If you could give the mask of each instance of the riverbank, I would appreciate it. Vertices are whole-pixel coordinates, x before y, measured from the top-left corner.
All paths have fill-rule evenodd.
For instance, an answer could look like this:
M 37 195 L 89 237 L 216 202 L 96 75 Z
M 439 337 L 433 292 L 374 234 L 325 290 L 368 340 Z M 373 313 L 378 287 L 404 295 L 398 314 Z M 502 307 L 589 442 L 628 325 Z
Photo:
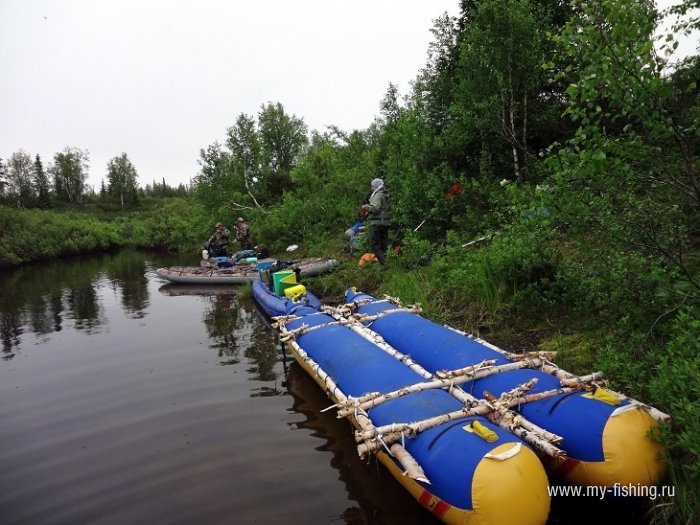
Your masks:
M 111 212 L 88 206 L 58 210 L 25 209 L 0 206 L 0 269 L 51 259 L 94 252 L 108 251 L 126 247 L 156 249 L 172 251 L 196 251 L 196 241 L 190 241 L 198 231 L 206 231 L 194 216 L 194 208 L 184 199 L 161 199 L 150 206 L 123 212 Z
M 663 289 L 652 265 L 627 253 L 609 253 L 602 261 L 566 239 L 531 224 L 511 228 L 474 246 L 449 239 L 439 247 L 407 236 L 399 253 L 390 253 L 388 271 L 380 271 L 377 264 L 358 266 L 359 253 L 347 254 L 342 236 L 331 233 L 323 237 L 303 231 L 294 233 L 299 250 L 291 254 L 280 249 L 290 232 L 265 226 L 262 217 L 255 221 L 262 242 L 276 249 L 282 257 L 331 256 L 342 262 L 336 272 L 313 279 L 312 286 L 328 303 L 341 303 L 344 290 L 351 284 L 368 293 L 398 297 L 406 304 L 420 303 L 427 317 L 479 336 L 503 348 L 512 351 L 558 351 L 557 365 L 577 374 L 603 369 L 613 388 L 625 392 L 673 415 L 674 423 L 663 436 L 670 466 L 669 483 L 676 487 L 675 498 L 653 502 L 650 512 L 659 523 L 672 523 L 680 516 L 693 516 L 699 507 L 695 488 L 700 479 L 696 446 L 700 441 L 699 386 L 696 378 L 700 376 L 700 314 L 696 305 L 681 303 L 661 317 L 658 293 Z M 115 250 L 128 246 L 191 251 L 193 264 L 198 260 L 197 246 L 213 222 L 188 203 L 175 199 L 152 209 L 106 216 L 70 211 L 62 212 L 0 208 L 0 263 L 3 267 L 94 251 Z

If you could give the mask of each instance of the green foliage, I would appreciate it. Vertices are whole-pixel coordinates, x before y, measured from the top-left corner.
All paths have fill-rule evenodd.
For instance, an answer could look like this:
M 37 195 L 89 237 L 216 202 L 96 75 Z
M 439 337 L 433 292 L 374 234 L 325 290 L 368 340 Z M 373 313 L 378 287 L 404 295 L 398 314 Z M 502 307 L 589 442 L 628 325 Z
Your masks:
M 672 416 L 672 426 L 663 429 L 661 437 L 666 447 L 667 458 L 670 463 L 670 478 L 677 491 L 676 497 L 665 504 L 665 508 L 656 508 L 657 519 L 669 523 L 690 523 L 695 521 L 700 503 L 696 487 L 700 486 L 700 387 L 698 380 L 700 374 L 700 310 L 696 305 L 675 310 L 671 318 L 659 318 L 652 331 L 646 333 L 622 331 L 610 336 L 608 344 L 602 347 L 599 353 L 598 364 L 614 382 L 617 388 L 642 398 Z
M 400 257 L 394 257 L 391 253 L 389 254 L 392 264 L 396 264 L 406 268 L 412 268 L 426 265 L 436 254 L 436 249 L 432 242 L 419 236 L 416 232 L 411 231 L 403 236 L 400 248 Z
M 59 199 L 74 204 L 81 204 L 85 190 L 85 182 L 87 178 L 89 159 L 89 155 L 88 151 L 73 147 L 66 147 L 63 151 L 55 154 L 53 164 L 50 169 L 54 182 L 55 192 Z
M 673 426 L 664 436 L 670 456 L 679 460 L 679 470 L 673 474 L 678 478 L 676 485 L 683 487 L 700 487 L 700 399 L 700 336 L 700 308 L 690 307 L 679 311 L 670 329 L 669 340 L 664 351 L 659 354 L 658 364 L 654 367 L 649 387 L 651 399 L 673 416 Z M 700 495 L 695 491 L 689 491 L 684 497 L 692 498 L 684 512 L 693 509 L 700 509 Z
M 486 129 L 510 151 L 514 179 L 522 180 L 522 169 L 528 153 L 527 137 L 529 112 L 528 103 L 532 94 L 537 94 L 542 82 L 542 71 L 540 67 L 546 50 L 542 43 L 548 22 L 546 14 L 534 3 L 527 0 L 483 0 L 477 4 L 471 23 L 466 29 L 461 43 L 458 75 L 462 84 L 464 94 L 460 99 L 460 107 L 469 112 L 479 126 Z
M 0 267 L 6 267 L 23 263 L 99 250 L 106 250 L 119 245 L 121 240 L 116 224 L 99 221 L 90 216 L 73 212 L 59 213 L 36 210 L 11 209 L 0 205 L 0 229 L 3 233 L 0 242 Z
M 283 251 L 288 246 L 294 244 L 304 246 L 307 252 L 312 255 L 322 255 L 318 250 L 318 246 L 329 236 L 328 232 L 335 231 L 339 241 L 343 239 L 343 233 L 350 225 L 339 211 L 335 203 L 336 198 L 328 192 L 310 194 L 301 198 L 297 196 L 285 195 L 281 204 L 263 216 L 257 215 L 258 220 L 250 221 L 256 241 L 263 244 L 274 251 Z
M 286 114 L 282 105 L 278 102 L 275 104 L 269 103 L 263 106 L 258 114 L 258 132 L 263 162 L 261 173 L 261 179 L 255 183 L 263 188 L 263 197 L 270 199 L 279 194 L 292 188 L 290 173 L 298 161 L 308 142 L 308 130 L 302 118 Z
M 216 221 L 207 218 L 205 214 L 187 200 L 175 198 L 169 200 L 152 210 L 138 215 L 123 223 L 123 234 L 130 244 L 142 248 L 158 248 L 171 250 L 188 251 L 199 253 L 201 246 L 209 236 Z
M 557 276 L 557 283 L 561 301 L 566 303 L 573 312 L 591 319 L 605 319 L 607 323 L 620 322 L 639 327 L 649 326 L 668 302 L 668 297 L 663 292 L 670 289 L 670 274 L 661 270 L 654 261 L 633 251 L 615 250 L 608 246 L 606 250 L 593 238 L 584 238 L 579 242 L 569 242 L 566 247 L 566 255 L 561 258 Z
M 30 207 L 34 204 L 35 192 L 33 182 L 33 176 L 31 158 L 27 153 L 20 149 L 18 152 L 13 153 L 8 161 L 7 178 L 8 183 L 7 191 L 14 204 L 18 207 Z
M 200 161 L 201 169 L 195 180 L 195 186 L 194 195 L 198 202 L 209 209 L 215 215 L 221 214 L 231 202 L 246 202 L 243 174 L 232 170 L 230 156 L 217 142 L 200 151 Z
M 225 149 L 217 142 L 200 151 L 200 164 L 202 168 L 195 181 L 195 194 L 201 203 L 219 212 L 231 206 L 254 208 L 263 205 L 273 205 L 280 200 L 285 191 L 292 189 L 292 172 L 308 143 L 308 131 L 303 119 L 287 114 L 280 103 L 262 105 L 256 121 L 246 114 L 240 114 L 234 126 L 228 128 Z
M 37 197 L 37 206 L 41 208 L 48 208 L 50 205 L 49 190 L 49 182 L 48 177 L 43 167 L 43 164 L 39 155 L 36 155 L 33 167 L 33 182 Z
M 120 155 L 113 158 L 108 162 L 107 169 L 108 184 L 107 193 L 118 202 L 123 209 L 127 204 L 131 206 L 138 204 L 137 179 L 138 176 L 135 168 L 125 152 Z
M 538 351 L 552 352 L 556 352 L 556 364 L 564 370 L 579 375 L 584 375 L 590 373 L 594 368 L 597 357 L 597 349 L 600 344 L 599 338 L 589 334 L 581 333 L 567 334 L 557 333 L 538 344 Z
M 551 241 L 542 230 L 516 230 L 494 237 L 483 247 L 463 248 L 460 243 L 449 247 L 449 257 L 437 264 L 444 266 L 444 275 L 443 286 L 455 291 L 465 302 L 477 304 L 493 315 L 503 315 L 511 309 L 522 312 L 533 306 L 546 306 L 553 300 L 552 291 L 555 287 L 556 272 L 558 265 L 558 256 Z
M 579 126 L 575 136 L 547 160 L 552 173 L 548 192 L 541 194 L 544 203 L 556 213 L 560 224 L 576 235 L 594 235 L 599 257 L 609 251 L 632 253 L 653 259 L 659 269 L 686 283 L 696 297 L 700 288 L 697 260 L 692 247 L 694 233 L 700 228 L 700 193 L 695 166 L 697 162 L 698 99 L 683 92 L 697 93 L 697 86 L 681 81 L 689 76 L 684 69 L 675 72 L 670 81 L 663 74 L 665 64 L 653 50 L 652 35 L 657 19 L 650 2 L 627 1 L 603 1 L 581 4 L 580 19 L 572 19 L 558 39 L 566 66 L 560 75 L 572 81 L 567 90 L 571 102 L 566 112 Z M 697 64 L 684 65 L 697 72 Z

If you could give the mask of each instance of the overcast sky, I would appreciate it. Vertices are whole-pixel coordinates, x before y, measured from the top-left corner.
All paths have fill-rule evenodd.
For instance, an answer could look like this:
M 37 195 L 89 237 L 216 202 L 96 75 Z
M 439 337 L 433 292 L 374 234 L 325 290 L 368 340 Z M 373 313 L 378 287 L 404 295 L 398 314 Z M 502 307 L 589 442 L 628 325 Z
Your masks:
M 390 82 L 397 84 L 402 95 L 408 92 L 409 84 L 425 64 L 433 20 L 445 12 L 458 14 L 458 0 L 86 0 L 0 0 L 0 157 L 5 159 L 20 149 L 42 158 L 46 167 L 66 145 L 90 151 L 90 184 L 98 190 L 109 160 L 125 151 L 138 171 L 140 185 L 164 179 L 171 185 L 188 182 L 198 171 L 199 150 L 216 141 L 223 142 L 226 130 L 241 112 L 255 116 L 263 103 L 281 102 L 287 113 L 303 118 L 309 127 L 323 132 L 329 124 L 348 131 L 367 128 L 379 111 L 379 103 Z
M 0 0 L 0 157 L 6 159 L 21 148 L 33 157 L 40 154 L 46 166 L 66 145 L 90 151 L 90 182 L 98 190 L 109 160 L 125 151 L 138 171 L 140 185 L 164 178 L 171 185 L 186 183 L 197 173 L 199 150 L 216 141 L 223 142 L 226 130 L 241 112 L 256 116 L 262 103 L 281 102 L 287 113 L 303 118 L 310 128 L 322 131 L 331 124 L 347 131 L 369 127 L 390 82 L 397 84 L 402 95 L 426 61 L 433 20 L 446 11 L 456 16 L 459 0 L 167 0 Z

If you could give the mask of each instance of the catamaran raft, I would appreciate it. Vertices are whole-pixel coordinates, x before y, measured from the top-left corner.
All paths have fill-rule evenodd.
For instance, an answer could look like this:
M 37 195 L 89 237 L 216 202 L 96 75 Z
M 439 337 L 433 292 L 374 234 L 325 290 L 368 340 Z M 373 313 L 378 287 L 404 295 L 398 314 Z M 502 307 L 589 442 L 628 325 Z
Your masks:
M 571 483 L 612 487 L 616 484 L 656 484 L 665 471 L 660 448 L 649 436 L 658 425 L 670 418 L 657 410 L 604 387 L 599 373 L 579 378 L 556 367 L 547 354 L 514 355 L 451 328 L 438 325 L 422 317 L 418 306 L 405 308 L 396 300 L 381 300 L 349 289 L 345 306 L 334 308 L 325 306 L 289 273 L 253 280 L 252 295 L 264 312 L 275 320 L 274 327 L 303 369 L 321 386 L 334 403 L 332 407 L 354 424 L 359 456 L 373 454 L 421 505 L 448 524 L 544 524 L 550 507 L 546 466 L 551 474 Z

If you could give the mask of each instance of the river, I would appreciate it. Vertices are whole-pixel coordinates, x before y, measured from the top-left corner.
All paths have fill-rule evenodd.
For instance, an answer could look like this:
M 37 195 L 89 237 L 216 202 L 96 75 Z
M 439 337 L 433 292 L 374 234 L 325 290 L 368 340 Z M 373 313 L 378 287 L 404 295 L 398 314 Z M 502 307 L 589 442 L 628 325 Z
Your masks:
M 125 251 L 60 260 L 0 272 L 0 521 L 3 525 L 124 524 L 380 524 L 437 524 L 375 461 L 359 461 L 349 423 L 321 410 L 331 404 L 318 387 L 284 351 L 250 298 L 239 298 L 239 288 L 221 286 L 202 289 L 165 284 L 153 273 L 160 266 L 194 263 L 193 257 Z M 585 501 L 576 508 L 555 501 L 550 523 L 604 523 L 621 509 Z

